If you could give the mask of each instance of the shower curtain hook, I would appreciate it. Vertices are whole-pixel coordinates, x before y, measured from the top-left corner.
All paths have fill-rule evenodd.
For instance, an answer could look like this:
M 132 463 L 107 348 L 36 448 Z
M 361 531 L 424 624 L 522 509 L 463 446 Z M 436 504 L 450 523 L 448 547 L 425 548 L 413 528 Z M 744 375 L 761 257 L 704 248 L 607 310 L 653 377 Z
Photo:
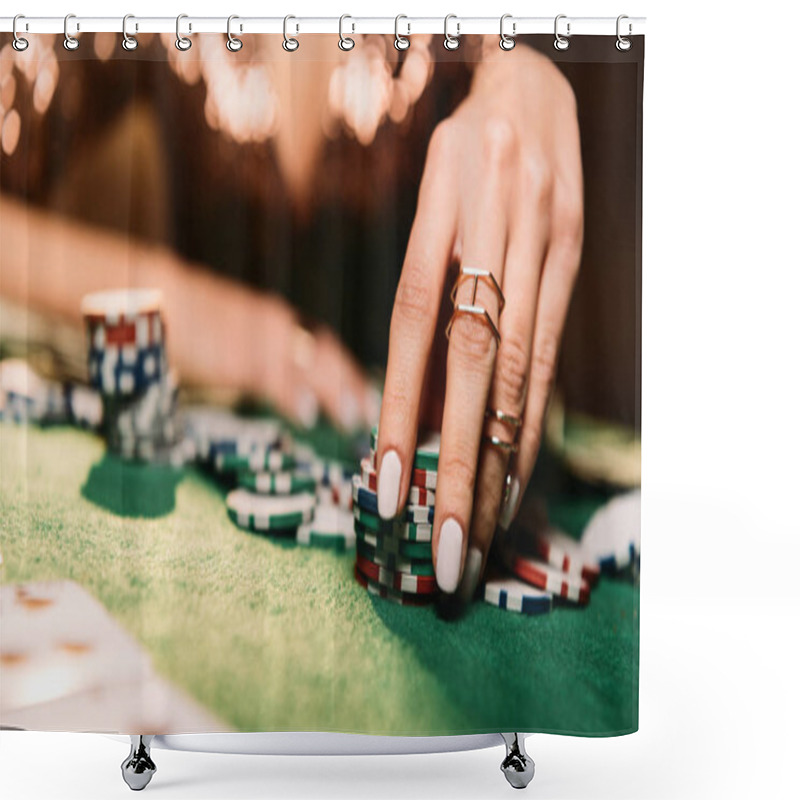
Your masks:
M 560 14 L 555 17 L 554 28 L 554 36 L 555 34 L 554 44 L 555 50 L 564 51 L 568 49 L 570 45 L 569 37 L 571 34 L 571 26 L 569 21 L 567 21 L 566 28 L 566 37 L 559 33 L 559 20 L 568 18 L 565 14 Z
M 444 25 L 444 39 L 443 44 L 445 48 L 450 51 L 457 50 L 460 45 L 459 37 L 460 35 L 460 22 L 458 19 L 456 14 L 449 14 L 445 16 Z M 456 19 L 456 35 L 454 36 L 450 35 L 448 31 L 448 24 L 451 19 Z
M 616 28 L 617 40 L 615 45 L 618 50 L 622 52 L 630 50 L 632 43 L 630 39 L 621 35 L 621 24 L 622 20 L 629 20 L 628 15 L 621 15 L 617 17 Z M 628 35 L 632 34 L 632 26 L 630 22 L 628 22 Z
M 341 50 L 346 52 L 352 50 L 355 45 L 355 41 L 349 37 L 344 37 L 343 32 L 343 24 L 345 19 L 353 19 L 349 14 L 345 14 L 340 17 L 339 24 L 339 41 L 338 45 Z M 352 23 L 352 32 L 355 33 L 355 23 Z
M 17 29 L 18 20 L 25 19 L 25 16 L 21 14 L 16 14 L 13 19 L 12 28 L 13 40 L 12 45 L 14 49 L 19 52 L 23 52 L 28 48 L 29 44 L 28 40 L 18 36 Z M 27 30 L 27 23 L 26 28 Z
M 66 50 L 71 51 L 77 50 L 79 46 L 79 40 L 76 38 L 71 36 L 68 31 L 68 24 L 70 19 L 76 19 L 76 15 L 71 13 L 65 16 L 64 21 L 64 38 L 63 45 Z M 79 24 L 76 23 L 76 30 L 79 30 Z
M 401 36 L 399 33 L 399 21 L 402 19 L 409 19 L 405 14 L 400 14 L 395 19 L 395 37 L 394 46 L 399 51 L 407 50 L 410 46 L 410 42 L 409 38 Z M 410 23 L 407 23 L 408 32 L 406 36 L 410 36 Z
M 127 14 L 123 17 L 122 28 L 122 39 L 121 46 L 127 51 L 134 51 L 138 46 L 138 42 L 136 38 L 128 35 L 127 30 L 127 23 L 129 19 L 135 19 L 134 14 Z M 138 30 L 138 23 L 136 26 L 136 30 Z
M 516 36 L 516 25 L 515 21 L 512 21 L 512 32 L 510 36 L 504 33 L 504 24 L 506 19 L 514 18 L 512 14 L 503 14 L 500 20 L 500 38 L 499 45 L 502 50 L 509 51 L 513 49 L 515 45 L 515 41 L 513 37 Z
M 180 24 L 182 19 L 188 18 L 188 14 L 179 14 L 176 19 L 176 39 L 175 44 L 176 48 L 182 51 L 186 51 L 191 48 L 192 44 L 191 39 L 182 35 L 180 31 Z M 189 31 L 191 34 L 191 22 L 189 25 Z
M 230 15 L 227 22 L 227 38 L 226 47 L 231 52 L 237 52 L 242 49 L 243 45 L 242 40 L 233 36 L 231 32 L 231 22 L 235 19 L 239 19 L 238 15 Z M 241 32 L 241 25 L 240 30 Z
M 284 18 L 283 31 L 284 40 L 282 44 L 283 48 L 288 52 L 295 52 L 299 47 L 299 40 L 288 36 L 287 28 L 289 20 L 296 20 L 296 17 L 292 15 L 288 15 Z M 296 32 L 299 33 L 299 25 L 296 24 Z

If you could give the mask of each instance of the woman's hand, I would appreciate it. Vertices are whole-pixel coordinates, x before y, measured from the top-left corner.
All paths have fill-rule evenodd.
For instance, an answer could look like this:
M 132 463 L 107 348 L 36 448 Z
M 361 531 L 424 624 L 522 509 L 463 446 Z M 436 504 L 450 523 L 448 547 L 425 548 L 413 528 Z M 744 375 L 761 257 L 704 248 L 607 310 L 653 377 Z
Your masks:
M 509 526 L 533 469 L 540 442 L 544 412 L 554 378 L 561 335 L 580 260 L 583 230 L 583 192 L 578 122 L 574 98 L 568 82 L 548 59 L 519 44 L 512 52 L 503 52 L 479 65 L 470 95 L 450 118 L 440 124 L 431 139 L 414 221 L 392 313 L 388 364 L 379 429 L 377 462 L 379 512 L 384 519 L 395 516 L 407 497 L 418 428 L 424 409 L 443 401 L 433 540 L 436 580 L 443 591 L 471 596 L 480 578 L 497 523 Z M 461 278 L 455 303 L 473 305 L 484 308 L 499 334 L 497 338 L 485 316 L 463 313 L 453 317 L 445 366 L 438 366 L 434 350 L 446 340 L 436 321 L 443 301 L 447 305 L 444 322 L 450 317 L 448 270 L 454 260 L 465 268 L 488 269 L 505 297 L 505 306 L 489 279 Z M 513 460 L 508 450 L 485 443 L 484 435 L 519 444 Z M 506 420 L 485 417 L 488 408 L 504 413 Z

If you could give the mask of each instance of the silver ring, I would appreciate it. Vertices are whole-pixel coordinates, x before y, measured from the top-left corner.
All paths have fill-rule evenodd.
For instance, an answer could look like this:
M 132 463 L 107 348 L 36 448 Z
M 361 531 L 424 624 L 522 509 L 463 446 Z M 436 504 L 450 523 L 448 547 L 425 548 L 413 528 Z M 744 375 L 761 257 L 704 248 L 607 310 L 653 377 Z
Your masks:
M 518 445 L 514 442 L 507 442 L 495 436 L 483 434 L 482 439 L 485 443 L 510 453 L 516 453 L 518 450 Z
M 17 24 L 19 19 L 25 19 L 25 16 L 21 14 L 16 14 L 13 19 L 12 28 L 13 40 L 12 45 L 14 49 L 19 52 L 23 52 L 28 48 L 29 44 L 27 39 L 19 37 L 17 31 Z
M 339 40 L 338 45 L 341 50 L 346 52 L 352 50 L 355 45 L 355 41 L 351 38 L 343 36 L 343 24 L 345 19 L 353 19 L 349 14 L 343 14 L 339 20 Z M 355 26 L 353 22 L 352 27 L 352 32 L 355 32 Z
M 231 21 L 240 18 L 236 15 L 232 15 L 228 17 L 227 26 L 227 38 L 226 47 L 231 52 L 237 52 L 242 49 L 243 45 L 242 40 L 233 36 L 231 32 Z
M 295 52 L 299 47 L 299 43 L 298 39 L 290 37 L 288 35 L 287 29 L 288 21 L 297 19 L 292 15 L 288 15 L 284 18 L 283 29 L 283 34 L 284 40 L 282 46 L 288 52 Z M 297 32 L 299 32 L 299 25 L 296 25 Z
M 399 33 L 399 21 L 402 19 L 409 19 L 406 15 L 402 14 L 395 17 L 395 36 L 394 47 L 399 51 L 406 51 L 410 46 L 410 42 L 409 38 L 401 36 Z M 410 36 L 410 23 L 407 23 L 408 32 L 406 36 Z
M 494 419 L 509 426 L 516 431 L 520 428 L 522 422 L 521 418 L 512 415 L 495 408 L 487 407 L 485 414 L 485 419 Z
M 554 48 L 560 51 L 564 51 L 568 49 L 570 45 L 569 38 L 568 38 L 571 34 L 571 25 L 569 21 L 567 21 L 566 28 L 566 37 L 559 33 L 559 21 L 562 19 L 567 19 L 567 15 L 560 14 L 555 17 L 554 28 Z
M 473 288 L 471 301 L 471 305 L 475 305 L 477 301 L 477 292 L 478 282 L 483 281 L 498 296 L 498 313 L 503 311 L 505 304 L 505 300 L 504 295 L 492 272 L 488 270 L 470 267 L 465 267 L 462 265 L 459 272 L 450 294 L 451 301 L 455 306 L 457 292 L 461 285 L 467 280 L 473 280 Z
M 66 50 L 71 51 L 77 50 L 79 46 L 79 40 L 76 38 L 71 36 L 68 31 L 68 24 L 70 19 L 76 19 L 76 14 L 67 14 L 64 19 L 64 38 L 63 45 Z M 79 30 L 79 24 L 76 29 Z
M 135 19 L 134 14 L 127 14 L 123 17 L 122 26 L 122 38 L 121 47 L 127 51 L 134 51 L 138 46 L 138 42 L 136 38 L 128 35 L 127 30 L 127 21 L 130 19 Z M 138 31 L 138 24 L 136 28 Z
M 515 45 L 515 41 L 513 37 L 516 36 L 516 25 L 515 21 L 512 21 L 512 32 L 510 36 L 504 33 L 504 23 L 506 19 L 513 18 L 513 15 L 509 14 L 504 14 L 500 20 L 500 36 L 499 47 L 505 51 L 509 51 L 513 49 Z
M 447 14 L 444 20 L 444 37 L 443 46 L 450 51 L 454 51 L 458 49 L 460 45 L 459 37 L 460 33 L 460 21 L 458 21 L 456 14 Z M 448 31 L 448 24 L 450 19 L 456 19 L 456 36 L 451 36 Z
M 631 47 L 632 43 L 630 39 L 621 35 L 621 21 L 630 19 L 627 15 L 621 15 L 617 17 L 616 30 L 617 40 L 615 45 L 618 50 L 622 52 L 627 52 Z M 630 35 L 632 28 L 631 24 L 628 22 L 628 34 Z
M 179 14 L 176 19 L 176 38 L 175 45 L 178 50 L 182 51 L 186 51 L 191 48 L 192 44 L 191 39 L 182 35 L 180 31 L 180 23 L 182 19 L 188 18 L 188 14 Z M 188 29 L 191 34 L 191 22 Z

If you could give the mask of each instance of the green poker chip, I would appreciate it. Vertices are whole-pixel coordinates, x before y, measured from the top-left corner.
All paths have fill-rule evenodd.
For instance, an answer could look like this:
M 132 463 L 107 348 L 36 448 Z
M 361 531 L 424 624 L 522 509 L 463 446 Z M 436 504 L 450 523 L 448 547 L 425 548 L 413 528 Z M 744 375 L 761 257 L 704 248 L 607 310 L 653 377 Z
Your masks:
M 438 466 L 440 443 L 440 437 L 439 433 L 432 433 L 427 435 L 420 441 L 418 441 L 414 456 L 413 468 L 419 470 L 434 471 L 438 471 Z M 378 446 L 378 431 L 377 426 L 372 428 L 370 436 L 370 447 L 373 452 L 377 452 Z

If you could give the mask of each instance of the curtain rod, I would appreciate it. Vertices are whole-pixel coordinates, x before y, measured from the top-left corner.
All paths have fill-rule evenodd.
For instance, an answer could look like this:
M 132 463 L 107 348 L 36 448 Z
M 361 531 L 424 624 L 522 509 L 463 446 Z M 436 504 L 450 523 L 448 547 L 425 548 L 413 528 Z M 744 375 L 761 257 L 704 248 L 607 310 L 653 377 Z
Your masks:
M 336 17 L 298 17 L 286 20 L 282 17 L 238 17 L 232 24 L 232 31 L 238 34 L 283 34 L 285 24 L 288 34 L 323 33 L 336 34 L 340 32 L 340 19 Z M 401 36 L 417 34 L 445 34 L 445 17 L 386 17 L 346 17 L 342 23 L 343 34 L 394 34 L 396 23 Z M 573 35 L 617 35 L 617 17 L 572 17 L 559 15 L 559 31 Z M 453 35 L 500 34 L 500 17 L 460 17 L 451 14 L 446 29 Z M 508 34 L 553 34 L 555 17 L 517 17 L 506 15 L 502 29 Z M 70 35 L 94 32 L 122 32 L 122 17 L 86 17 L 69 15 L 68 27 Z M 17 22 L 17 34 L 64 34 L 65 17 L 50 17 L 20 16 Z M 129 16 L 126 28 L 128 34 L 176 32 L 176 17 L 143 17 Z M 197 17 L 189 15 L 181 19 L 181 34 L 208 33 L 225 34 L 228 30 L 228 17 Z M 645 17 L 623 17 L 619 33 L 626 36 L 644 35 Z M 0 32 L 12 32 L 14 17 L 0 17 Z

